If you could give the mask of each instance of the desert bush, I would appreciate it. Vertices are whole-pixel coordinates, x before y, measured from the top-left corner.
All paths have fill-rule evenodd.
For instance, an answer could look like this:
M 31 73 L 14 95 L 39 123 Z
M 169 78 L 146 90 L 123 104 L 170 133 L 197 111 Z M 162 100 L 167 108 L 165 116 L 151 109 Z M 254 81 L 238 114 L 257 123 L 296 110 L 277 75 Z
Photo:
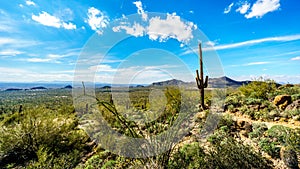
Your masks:
M 258 138 L 262 137 L 264 132 L 269 129 L 267 127 L 265 124 L 261 123 L 253 123 L 252 132 L 249 133 L 249 137 L 252 139 L 254 138 Z
M 265 152 L 269 154 L 272 158 L 279 158 L 280 156 L 280 143 L 277 142 L 272 140 L 273 139 L 267 138 L 262 138 L 260 139 L 258 144 L 261 149 Z
M 250 83 L 246 85 L 244 85 L 239 88 L 239 90 L 244 96 L 248 98 L 261 99 L 267 100 L 270 95 L 276 90 L 276 84 L 274 81 L 270 80 L 263 80 L 261 77 L 260 79 L 253 81 Z
M 276 126 L 273 126 L 269 129 L 266 131 L 266 136 L 271 138 L 275 138 L 279 141 L 278 142 L 282 143 L 286 143 L 286 140 L 288 136 L 291 131 L 291 129 L 290 128 L 279 125 L 274 125 Z
M 262 150 L 266 152 L 271 156 L 274 158 L 279 158 L 280 156 L 280 147 L 287 144 L 287 140 L 290 132 L 291 132 L 291 129 L 280 125 L 276 125 L 267 130 L 264 134 L 264 137 L 261 137 L 259 141 L 259 145 Z
M 297 109 L 293 110 L 285 110 L 283 113 L 289 118 L 293 118 L 295 116 L 300 115 L 300 109 Z
M 56 165 L 59 163 L 63 163 L 74 166 L 78 163 L 86 148 L 85 143 L 88 139 L 88 138 L 84 132 L 77 128 L 78 122 L 74 114 L 66 114 L 62 115 L 62 113 L 40 107 L 41 108 L 28 109 L 24 112 L 19 122 L 12 122 L 8 124 L 3 124 L 0 129 L 0 157 L 1 165 L 6 165 L 12 163 L 16 163 L 16 165 L 22 165 L 26 162 L 32 161 L 32 166 L 46 165 Z M 50 156 L 46 160 L 44 156 Z
M 300 94 L 298 93 L 296 94 L 291 95 L 292 99 L 292 101 L 299 100 L 300 98 Z M 299 90 L 299 92 L 300 92 L 300 91 Z
M 287 144 L 291 147 L 298 153 L 300 153 L 300 128 L 296 128 L 298 129 L 295 129 L 290 132 L 288 137 L 287 138 Z
M 235 107 L 240 107 L 242 103 L 243 97 L 241 95 L 234 93 L 226 97 L 225 101 L 225 105 Z
M 207 163 L 206 158 L 207 154 L 205 154 L 204 150 L 200 146 L 198 142 L 193 142 L 195 143 L 187 144 L 186 144 L 181 147 L 175 152 L 174 153 L 168 164 L 168 168 L 176 169 L 187 168 L 191 169 L 194 168 L 205 168 L 209 167 Z
M 219 130 L 218 132 L 211 136 L 209 140 L 212 144 L 211 150 L 210 148 L 207 158 L 209 168 L 271 168 L 271 167 L 268 160 L 261 156 L 260 152 L 255 152 L 251 146 L 249 145 L 245 145 L 242 141 L 238 141 L 224 132 Z
M 272 95 L 272 96 L 276 97 L 274 96 L 281 95 L 297 95 L 295 96 L 299 95 L 300 92 L 300 88 L 296 86 L 290 87 L 282 86 L 277 89 L 279 90 L 274 91 Z

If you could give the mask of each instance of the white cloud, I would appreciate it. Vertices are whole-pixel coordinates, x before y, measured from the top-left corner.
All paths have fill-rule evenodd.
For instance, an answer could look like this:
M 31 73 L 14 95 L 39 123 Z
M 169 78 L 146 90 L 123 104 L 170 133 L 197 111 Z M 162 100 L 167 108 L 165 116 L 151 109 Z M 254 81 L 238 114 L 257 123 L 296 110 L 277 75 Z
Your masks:
M 35 45 L 41 44 L 41 42 L 34 41 L 21 39 L 17 39 L 8 37 L 0 37 L 0 47 L 5 48 L 3 47 L 8 48 L 19 48 L 31 46 L 31 47 Z
M 245 16 L 247 19 L 255 17 L 258 18 L 260 18 L 266 14 L 270 12 L 272 12 L 278 10 L 280 6 L 280 0 L 257 0 L 253 5 L 251 8 L 251 12 L 245 15 Z
M 113 69 L 110 65 L 104 64 L 99 64 L 101 65 L 90 66 L 88 69 L 92 71 L 99 72 L 116 72 L 117 70 L 118 69 Z
M 281 82 L 284 83 L 288 83 L 299 84 L 300 82 L 300 75 L 270 75 L 263 74 L 259 75 L 247 75 L 233 76 L 232 78 L 235 80 L 241 81 L 248 80 L 256 80 L 260 78 L 261 77 L 263 77 L 263 79 L 270 79 L 274 80 L 279 83 Z
M 16 39 L 8 38 L 1 38 L 0 36 L 0 45 L 12 44 L 16 42 L 18 41 Z
M 216 44 L 217 43 L 213 41 L 209 41 L 205 43 L 205 45 L 210 46 L 215 46 Z
M 144 10 L 142 6 L 142 2 L 140 1 L 136 1 L 132 3 L 137 7 L 137 13 L 141 15 L 144 21 L 146 21 L 148 17 Z
M 29 58 L 25 60 L 28 62 L 30 62 L 39 63 L 49 62 L 52 60 L 48 58 Z
M 245 2 L 244 4 L 237 9 L 236 8 L 236 12 L 240 12 L 238 13 L 243 14 L 247 13 L 248 9 L 249 11 L 250 5 L 248 2 Z
M 0 51 L 0 55 L 5 56 L 15 56 L 23 53 L 23 52 L 16 50 L 2 50 L 4 51 Z
M 238 48 L 246 46 L 254 45 L 269 42 L 282 42 L 295 41 L 300 40 L 300 34 L 295 34 L 297 35 L 292 35 L 275 37 L 271 37 L 259 39 L 257 39 L 241 42 L 236 43 L 226 44 L 211 46 L 208 45 L 203 47 L 203 51 L 222 50 L 224 50 Z M 198 46 L 194 47 L 193 46 L 193 50 L 187 50 L 181 53 L 182 57 L 184 55 L 190 54 L 195 52 L 196 54 L 198 51 Z M 292 54 L 298 52 L 297 50 L 296 52 L 286 53 L 288 54 Z M 281 54 L 280 55 L 276 55 L 276 56 L 280 56 Z M 283 55 L 285 55 L 284 53 Z
M 120 25 L 120 26 L 113 27 L 113 31 L 116 32 L 120 32 L 122 29 L 126 31 L 126 33 L 136 37 L 141 36 L 143 36 L 145 31 L 147 30 L 141 25 L 135 22 L 133 26 Z
M 75 29 L 76 29 L 76 25 L 75 25 L 72 23 L 71 22 L 67 23 L 63 22 L 62 25 L 62 27 L 68 30 Z
M 43 58 L 34 56 L 32 58 L 18 59 L 21 61 L 36 63 L 62 63 L 62 59 L 67 57 L 78 56 L 79 54 L 80 53 L 74 50 L 72 50 L 67 53 L 63 54 L 49 54 L 44 57 Z
M 252 62 L 242 65 L 244 66 L 248 66 L 257 65 L 261 65 L 268 64 L 271 62 Z
M 32 19 L 37 22 L 38 22 L 43 25 L 48 26 L 59 28 L 60 28 L 61 24 L 61 23 L 60 19 L 56 17 L 51 15 L 44 11 L 41 12 L 43 13 L 40 13 L 37 17 L 36 15 L 32 15 Z
M 300 40 L 300 34 L 296 35 L 283 36 L 275 37 L 271 37 L 259 39 L 252 40 L 241 42 L 229 44 L 220 45 L 214 46 L 213 48 L 207 47 L 209 48 L 205 48 L 202 50 L 220 50 L 236 48 L 240 47 L 245 46 L 253 45 L 268 42 L 284 42 L 291 41 Z
M 296 60 L 300 60 L 300 56 L 296 56 L 298 57 L 291 58 L 291 60 L 295 61 Z
M 39 16 L 35 15 L 32 15 L 32 19 L 37 22 L 41 24 L 46 26 L 58 28 L 71 29 L 76 29 L 76 25 L 73 25 L 75 24 L 68 22 L 70 23 L 66 23 L 61 20 L 57 17 L 53 16 L 48 13 L 44 11 L 42 11 L 43 12 L 38 15 Z
M 186 43 L 192 39 L 193 37 L 193 30 L 197 29 L 197 26 L 192 22 L 185 22 L 181 20 L 180 16 L 176 15 L 176 13 L 172 13 L 174 14 L 167 14 L 167 15 L 166 19 L 161 19 L 159 16 L 153 17 L 145 24 L 149 24 L 147 26 L 143 26 L 137 23 L 134 23 L 132 27 L 129 23 L 123 22 L 120 26 L 116 26 L 111 29 L 115 32 L 120 32 L 121 30 L 125 30 L 127 34 L 134 36 L 139 36 L 148 35 L 150 40 L 157 40 L 161 42 L 164 42 L 171 38 L 176 39 L 180 42 L 182 43 Z
M 149 22 L 149 26 L 147 29 L 147 35 L 148 33 L 150 39 L 153 40 L 158 40 L 162 42 L 167 40 L 170 38 L 176 39 L 180 42 L 185 43 L 192 39 L 193 37 L 193 33 L 192 35 L 193 30 L 197 28 L 197 27 L 194 23 L 190 22 L 186 22 L 186 23 L 181 20 L 180 16 L 177 16 L 176 13 L 172 13 L 174 14 L 167 14 L 167 18 L 166 19 L 162 19 L 159 17 L 155 17 L 151 18 Z
M 100 36 L 103 32 L 102 29 L 106 27 L 109 23 L 109 18 L 104 13 L 97 9 L 93 7 L 92 7 L 88 9 L 88 19 L 85 21 L 88 23 L 92 30 L 96 31 Z
M 27 0 L 26 3 L 26 5 L 30 6 L 33 5 L 31 6 L 36 6 L 36 5 L 33 1 L 29 0 Z
M 68 73 L 68 74 L 63 71 L 59 72 L 60 71 L 53 73 L 47 73 L 35 72 L 24 69 L 7 67 L 0 67 L 0 81 L 7 82 L 24 82 L 43 81 L 58 81 L 56 80 L 65 81 L 72 81 L 73 79 L 73 75 L 72 73 Z
M 231 10 L 232 6 L 233 8 L 234 3 L 231 3 L 228 7 L 224 9 L 224 14 L 228 14 Z

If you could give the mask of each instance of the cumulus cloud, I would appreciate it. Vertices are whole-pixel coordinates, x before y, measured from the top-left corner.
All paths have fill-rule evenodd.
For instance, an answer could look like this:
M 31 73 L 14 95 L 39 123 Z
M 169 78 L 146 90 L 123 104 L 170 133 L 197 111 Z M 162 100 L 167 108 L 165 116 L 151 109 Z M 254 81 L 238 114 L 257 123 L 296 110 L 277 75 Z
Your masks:
M 172 13 L 174 14 L 167 14 L 167 18 L 166 19 L 162 19 L 159 17 L 155 17 L 151 18 L 149 22 L 149 26 L 147 30 L 147 34 L 148 34 L 150 39 L 153 40 L 165 41 L 169 39 L 170 38 L 176 39 L 180 42 L 186 43 L 187 42 L 193 38 L 193 36 L 192 31 L 198 27 L 193 23 L 191 22 L 186 22 L 186 23 L 181 20 L 180 16 L 177 16 L 176 13 Z
M 106 27 L 108 27 L 107 26 L 109 22 L 109 18 L 104 13 L 97 9 L 93 7 L 92 7 L 88 9 L 88 19 L 85 21 L 88 23 L 92 30 L 96 31 L 100 36 L 103 32 L 102 29 Z
M 145 31 L 147 30 L 141 25 L 135 22 L 133 25 L 134 26 L 126 25 L 122 25 L 114 27 L 113 26 L 113 31 L 116 32 L 120 32 L 122 29 L 126 31 L 126 33 L 136 37 L 143 36 Z
M 193 37 L 193 31 L 198 27 L 192 22 L 185 22 L 181 20 L 180 16 L 176 15 L 176 13 L 172 13 L 174 14 L 167 14 L 166 18 L 164 19 L 158 16 L 153 17 L 149 19 L 145 25 L 145 26 L 135 23 L 132 26 L 128 23 L 122 23 L 121 25 L 113 27 L 113 31 L 116 32 L 120 32 L 121 30 L 125 30 L 127 34 L 138 37 L 139 36 L 149 35 L 149 39 L 157 41 L 164 42 L 171 38 L 177 40 L 182 43 L 186 43 L 192 39 Z
M 56 17 L 51 15 L 44 11 L 41 12 L 43 13 L 40 13 L 37 17 L 36 15 L 32 15 L 32 19 L 37 22 L 38 22 L 43 25 L 48 26 L 59 28 L 61 26 L 61 22 L 59 18 Z
M 250 4 L 247 2 L 244 3 L 244 4 L 237 9 L 236 8 L 236 12 L 240 12 L 238 13 L 243 14 L 247 13 L 247 12 L 250 8 Z
M 253 18 L 253 17 L 260 18 L 264 16 L 266 14 L 270 12 L 272 12 L 278 10 L 280 6 L 280 0 L 259 0 L 255 2 L 251 8 L 251 11 L 247 14 L 244 16 L 248 19 Z
M 235 3 L 231 3 L 228 7 L 224 9 L 224 14 L 228 14 L 231 10 L 234 4 Z
M 26 5 L 31 6 L 36 6 L 36 5 L 33 1 L 29 0 L 27 0 L 26 3 Z
M 32 19 L 37 22 L 41 24 L 46 26 L 58 28 L 71 29 L 76 29 L 76 25 L 70 22 L 68 23 L 63 22 L 62 20 L 57 17 L 53 16 L 48 13 L 44 11 L 38 15 L 32 15 Z
M 140 1 L 136 1 L 132 3 L 137 7 L 137 13 L 141 15 L 144 21 L 146 21 L 148 17 L 144 10 L 142 6 L 142 2 Z
M 67 23 L 63 22 L 62 25 L 62 27 L 69 30 L 74 29 L 76 29 L 76 25 L 75 25 L 72 23 L 71 22 Z

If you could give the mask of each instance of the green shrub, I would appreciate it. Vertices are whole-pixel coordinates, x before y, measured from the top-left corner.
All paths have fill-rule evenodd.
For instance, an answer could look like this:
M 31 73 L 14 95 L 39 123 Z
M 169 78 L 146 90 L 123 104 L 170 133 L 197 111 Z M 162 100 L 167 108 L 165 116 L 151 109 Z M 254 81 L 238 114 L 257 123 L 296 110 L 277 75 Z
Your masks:
M 291 131 L 291 129 L 290 128 L 279 125 L 274 125 L 276 126 L 272 126 L 269 130 L 266 131 L 266 136 L 270 138 L 276 138 L 278 141 L 279 142 L 283 144 L 284 143 L 286 143 L 286 140 L 288 136 Z
M 78 122 L 74 114 L 66 114 L 62 115 L 62 113 L 41 107 L 39 108 L 24 110 L 22 117 L 19 122 L 13 122 L 1 126 L 0 131 L 0 154 L 4 155 L 0 159 L 2 161 L 1 165 L 4 165 L 12 163 L 16 163 L 16 165 L 22 165 L 26 162 L 32 161 L 32 166 L 55 165 L 59 163 L 64 163 L 67 165 L 74 166 L 78 163 L 86 148 L 85 143 L 88 139 L 85 133 L 77 128 Z M 50 156 L 47 159 L 46 156 Z
M 244 96 L 248 98 L 261 99 L 267 100 L 269 95 L 271 95 L 276 89 L 276 84 L 274 81 L 270 80 L 263 80 L 262 78 L 245 85 L 241 86 L 239 89 L 239 90 Z
M 251 146 L 243 144 L 243 143 L 244 142 L 235 140 L 234 138 L 225 133 L 221 131 L 217 132 L 209 139 L 212 144 L 212 146 L 208 153 L 207 157 L 207 161 L 209 168 L 232 168 L 236 169 L 241 168 L 271 168 L 271 167 L 268 160 L 261 156 L 260 152 L 255 152 Z
M 187 168 L 191 168 L 189 169 L 196 168 L 204 168 L 208 167 L 206 162 L 205 159 L 206 155 L 204 151 L 200 146 L 198 142 L 194 142 L 194 143 L 184 145 L 180 148 L 173 154 L 171 160 L 169 161 L 168 168 L 176 169 Z
M 291 129 L 280 125 L 277 125 L 272 127 L 264 133 L 264 137 L 260 138 L 259 142 L 259 146 L 260 146 L 262 150 L 266 152 L 274 158 L 279 158 L 280 156 L 280 147 L 287 144 L 288 137 L 290 132 L 291 132 Z
M 269 129 L 267 127 L 265 124 L 261 123 L 253 123 L 252 132 L 249 133 L 249 137 L 253 139 L 254 138 L 258 138 L 262 137 L 264 132 Z
M 262 150 L 267 153 L 272 157 L 275 158 L 279 158 L 280 156 L 280 149 L 279 145 L 281 145 L 277 142 L 272 141 L 270 138 L 261 138 L 259 142 L 259 145 Z
M 299 94 L 295 94 L 291 95 L 292 99 L 292 101 L 299 100 L 300 98 L 300 94 L 298 93 Z

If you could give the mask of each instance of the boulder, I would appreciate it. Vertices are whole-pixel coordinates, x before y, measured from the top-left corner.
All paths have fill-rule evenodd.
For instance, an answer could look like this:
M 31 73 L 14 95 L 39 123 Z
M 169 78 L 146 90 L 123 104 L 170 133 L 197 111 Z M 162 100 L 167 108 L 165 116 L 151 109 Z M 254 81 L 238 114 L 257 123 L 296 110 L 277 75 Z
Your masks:
M 242 129 L 248 131 L 246 132 L 251 132 L 252 130 L 252 123 L 241 119 L 239 119 L 236 121 L 236 125 L 238 129 Z
M 273 102 L 276 106 L 282 110 L 284 110 L 288 105 L 292 103 L 292 99 L 290 95 L 280 95 L 276 96 L 274 100 L 273 101 Z
M 286 107 L 286 110 L 295 110 L 300 109 L 300 99 L 299 99 L 295 101 L 290 104 Z
M 299 169 L 298 162 L 297 154 L 296 154 L 295 150 L 292 149 L 294 148 L 288 147 L 281 147 L 280 152 L 280 157 L 281 159 L 287 167 L 289 169 Z

